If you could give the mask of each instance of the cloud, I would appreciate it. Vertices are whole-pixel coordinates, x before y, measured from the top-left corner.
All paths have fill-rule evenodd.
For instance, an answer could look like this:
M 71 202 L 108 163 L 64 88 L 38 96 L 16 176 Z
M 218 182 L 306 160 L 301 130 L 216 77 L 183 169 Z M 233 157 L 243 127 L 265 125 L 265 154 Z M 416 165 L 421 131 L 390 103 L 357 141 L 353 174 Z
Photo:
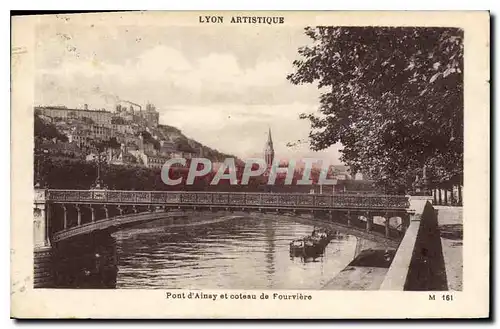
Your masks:
M 291 149 L 285 144 L 299 140 L 307 141 L 310 128 L 309 121 L 298 119 L 299 113 L 316 111 L 317 107 L 317 89 L 292 86 L 285 78 L 292 70 L 291 60 L 284 56 L 260 57 L 243 65 L 234 53 L 215 51 L 188 56 L 178 49 L 157 44 L 119 62 L 99 59 L 95 54 L 77 56 L 57 51 L 61 55 L 56 65 L 49 68 L 38 67 L 35 90 L 36 102 L 41 105 L 65 105 L 69 107 L 80 107 L 87 103 L 92 108 L 113 108 L 116 97 L 143 104 L 149 101 L 154 103 L 160 111 L 160 122 L 180 128 L 184 133 L 206 145 L 240 157 L 260 156 L 267 138 L 268 127 L 272 128 L 276 153 L 280 158 L 315 157 L 338 160 L 338 146 L 319 152 L 310 151 L 306 143 Z
M 288 147 L 287 143 L 299 140 L 307 141 L 310 124 L 307 120 L 301 120 L 297 117 L 301 113 L 315 110 L 314 106 L 301 103 L 292 103 L 284 105 L 233 105 L 223 104 L 203 106 L 188 106 L 178 105 L 161 113 L 160 120 L 166 124 L 180 128 L 186 135 L 210 146 L 216 146 L 221 151 L 243 158 L 247 158 L 262 155 L 267 137 L 268 128 L 271 128 L 276 156 L 283 159 L 310 157 L 331 160 L 338 164 L 339 146 L 335 145 L 324 151 L 316 152 L 310 150 L 306 142 L 293 148 Z
M 160 81 L 166 77 L 164 76 L 169 74 L 180 75 L 193 70 L 193 68 L 183 55 L 178 50 L 164 46 L 158 46 L 151 49 L 144 51 L 137 59 L 135 66 L 129 62 L 124 68 L 127 71 L 123 71 L 124 74 L 130 74 L 133 76 Z
M 122 65 L 106 62 L 92 58 L 82 58 L 72 57 L 64 58 L 58 67 L 38 70 L 38 81 L 48 79 L 64 88 L 70 89 L 83 84 L 93 84 L 104 90 L 105 86 L 114 89 L 108 92 L 119 94 L 121 84 L 130 89 L 137 88 L 134 94 L 138 94 L 139 88 L 152 87 L 163 97 L 171 95 L 175 98 L 185 97 L 187 101 L 212 102 L 219 102 L 223 101 L 234 102 L 238 101 L 250 103 L 271 101 L 278 102 L 275 98 L 279 95 L 285 94 L 284 90 L 293 89 L 286 80 L 286 74 L 291 68 L 291 63 L 283 57 L 274 58 L 269 60 L 263 59 L 257 61 L 253 67 L 242 68 L 235 56 L 229 53 L 210 53 L 195 60 L 188 60 L 180 51 L 163 45 L 159 45 L 143 52 L 135 58 L 129 59 Z

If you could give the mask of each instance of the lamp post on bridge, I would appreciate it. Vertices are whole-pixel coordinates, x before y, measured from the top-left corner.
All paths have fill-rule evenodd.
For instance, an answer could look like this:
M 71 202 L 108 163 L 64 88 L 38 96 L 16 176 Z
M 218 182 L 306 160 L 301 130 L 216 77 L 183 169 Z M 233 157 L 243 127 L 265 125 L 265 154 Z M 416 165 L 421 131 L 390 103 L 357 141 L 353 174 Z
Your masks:
M 104 161 L 105 163 L 106 157 L 106 153 L 104 152 L 100 152 L 98 151 L 95 158 L 97 169 L 97 176 L 94 184 L 92 188 L 95 189 L 104 189 L 105 187 L 101 177 L 101 166 Z

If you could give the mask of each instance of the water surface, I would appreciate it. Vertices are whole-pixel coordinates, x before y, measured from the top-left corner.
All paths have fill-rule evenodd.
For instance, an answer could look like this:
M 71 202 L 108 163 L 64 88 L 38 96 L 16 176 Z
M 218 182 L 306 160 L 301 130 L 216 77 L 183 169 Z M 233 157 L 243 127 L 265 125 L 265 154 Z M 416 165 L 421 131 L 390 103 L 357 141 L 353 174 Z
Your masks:
M 262 218 L 248 218 L 244 217 L 192 227 L 180 228 L 168 228 L 159 223 L 154 223 L 121 231 L 114 234 L 118 269 L 115 288 L 213 289 L 319 289 L 346 267 L 353 258 L 356 244 L 355 237 L 343 235 L 329 244 L 322 256 L 315 259 L 291 258 L 289 254 L 289 243 L 294 239 L 310 234 L 314 227 L 297 223 L 291 220 Z

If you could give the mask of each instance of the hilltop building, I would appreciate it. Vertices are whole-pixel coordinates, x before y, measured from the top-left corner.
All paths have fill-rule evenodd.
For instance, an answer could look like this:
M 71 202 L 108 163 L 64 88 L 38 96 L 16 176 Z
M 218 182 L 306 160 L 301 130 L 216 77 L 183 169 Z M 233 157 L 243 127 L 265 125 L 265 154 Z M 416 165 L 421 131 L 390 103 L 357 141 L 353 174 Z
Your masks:
M 74 109 L 63 106 L 35 106 L 35 112 L 43 121 L 51 124 L 60 132 L 68 137 L 68 143 L 49 147 L 51 155 L 56 154 L 68 158 L 81 158 L 92 162 L 96 155 L 95 145 L 105 146 L 106 162 L 110 164 L 123 165 L 134 165 L 160 169 L 169 158 L 183 158 L 190 159 L 203 153 L 203 147 L 197 143 L 186 138 L 177 128 L 163 125 L 159 125 L 159 113 L 154 104 L 148 103 L 144 106 L 129 101 L 121 100 L 116 105 L 114 111 L 98 110 L 91 110 L 88 105 L 84 105 L 82 109 Z
M 115 117 L 113 121 L 114 124 L 124 124 L 132 122 L 137 122 L 142 124 L 146 126 L 158 127 L 159 121 L 159 113 L 154 105 L 150 103 L 146 104 L 146 108 L 144 112 L 142 109 L 142 106 L 134 103 L 130 103 L 130 107 L 128 108 L 120 104 L 116 105 Z
M 159 123 L 159 113 L 156 109 L 156 107 L 152 104 L 148 103 L 146 106 L 146 111 L 144 112 L 140 112 L 141 117 L 143 118 L 147 125 L 149 125 L 153 127 L 157 127 Z
M 112 117 L 113 116 L 111 112 L 104 110 L 90 110 L 87 104 L 85 104 L 83 109 L 71 109 L 64 107 L 35 107 L 35 111 L 37 111 L 41 114 L 53 118 L 57 118 L 66 120 L 71 119 L 80 119 L 87 118 L 92 120 L 95 124 L 102 125 L 110 125 Z

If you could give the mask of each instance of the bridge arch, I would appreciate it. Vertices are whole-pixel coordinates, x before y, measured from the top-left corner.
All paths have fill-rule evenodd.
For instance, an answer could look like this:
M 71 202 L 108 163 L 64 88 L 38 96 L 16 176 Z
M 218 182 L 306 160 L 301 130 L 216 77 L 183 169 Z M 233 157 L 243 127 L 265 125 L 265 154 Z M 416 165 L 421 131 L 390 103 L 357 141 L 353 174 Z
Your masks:
M 199 211 L 240 211 L 250 213 L 272 213 L 291 217 L 295 220 L 307 221 L 316 225 L 331 226 L 354 235 L 359 235 L 393 245 L 401 239 L 401 234 L 409 224 L 409 215 L 407 211 L 409 200 L 406 196 L 383 195 L 328 195 L 220 192 L 167 192 L 145 191 L 87 190 L 37 190 L 35 208 L 44 210 L 47 237 L 39 240 L 50 240 L 50 235 L 56 241 L 97 230 L 114 229 L 174 215 L 174 211 L 194 210 Z M 402 225 L 398 228 L 390 225 L 389 217 L 401 217 Z M 385 218 L 383 226 L 375 221 L 376 217 Z

